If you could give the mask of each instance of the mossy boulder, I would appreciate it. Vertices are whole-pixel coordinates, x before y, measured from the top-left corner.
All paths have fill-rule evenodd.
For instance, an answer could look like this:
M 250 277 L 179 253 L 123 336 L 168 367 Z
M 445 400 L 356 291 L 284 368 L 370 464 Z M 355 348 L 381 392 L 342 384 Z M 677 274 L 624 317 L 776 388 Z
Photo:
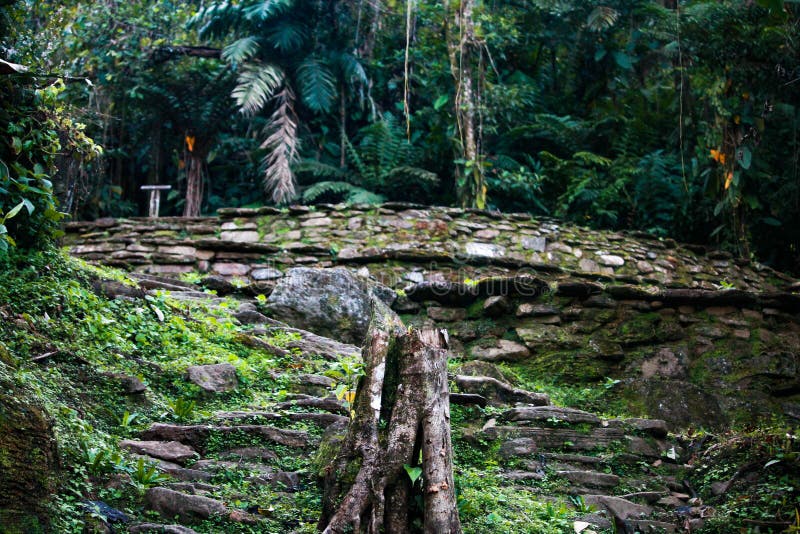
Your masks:
M 10 377 L 10 367 L 0 361 L 0 534 L 33 533 L 45 531 L 45 504 L 55 488 L 55 476 L 58 466 L 57 448 L 52 423 L 45 411 L 30 392 L 16 385 Z

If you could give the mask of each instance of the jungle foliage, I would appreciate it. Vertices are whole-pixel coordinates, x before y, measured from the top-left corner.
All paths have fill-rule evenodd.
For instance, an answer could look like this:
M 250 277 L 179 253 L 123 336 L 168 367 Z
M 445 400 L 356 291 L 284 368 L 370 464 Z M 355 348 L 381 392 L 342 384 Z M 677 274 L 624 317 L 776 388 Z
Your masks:
M 144 212 L 141 185 L 160 182 L 174 186 L 165 208 L 168 213 L 208 213 L 221 206 L 330 201 L 375 202 L 386 199 L 471 206 L 553 215 L 594 227 L 634 229 L 691 242 L 710 243 L 796 272 L 800 255 L 800 123 L 797 2 L 690 0 L 478 2 L 299 0 L 35 2 L 25 0 L 19 12 L 3 11 L 18 31 L 5 40 L 3 59 L 30 66 L 35 72 L 70 76 L 57 105 L 73 108 L 76 122 L 86 123 L 86 134 L 105 148 L 105 154 L 91 163 L 60 165 L 53 181 L 62 210 L 76 217 L 118 216 Z M 3 161 L 19 156 L 19 147 L 8 146 Z M 55 78 L 35 78 L 35 85 L 44 90 Z M 18 76 L 5 76 L 5 86 L 21 83 Z M 3 200 L 3 212 L 17 205 Z

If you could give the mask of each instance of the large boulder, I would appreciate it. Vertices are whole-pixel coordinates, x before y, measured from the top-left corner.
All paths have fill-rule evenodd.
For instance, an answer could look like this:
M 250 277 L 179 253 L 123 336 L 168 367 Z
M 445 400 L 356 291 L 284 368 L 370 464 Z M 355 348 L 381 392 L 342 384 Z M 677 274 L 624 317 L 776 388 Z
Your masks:
M 267 302 L 267 307 L 273 316 L 294 326 L 347 343 L 361 345 L 366 334 L 371 310 L 371 301 L 369 289 L 365 281 L 344 268 L 320 269 L 302 267 L 290 269 L 284 278 L 280 279 Z

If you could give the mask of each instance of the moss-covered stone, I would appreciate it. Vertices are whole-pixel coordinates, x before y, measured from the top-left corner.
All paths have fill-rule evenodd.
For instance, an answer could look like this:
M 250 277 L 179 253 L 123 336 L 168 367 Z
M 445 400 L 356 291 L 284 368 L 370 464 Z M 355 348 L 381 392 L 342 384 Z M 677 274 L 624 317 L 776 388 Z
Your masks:
M 0 526 L 0 533 L 40 532 L 47 500 L 55 488 L 55 476 L 58 465 L 56 443 L 50 419 L 31 393 L 13 383 L 7 376 L 7 365 L 0 362 Z

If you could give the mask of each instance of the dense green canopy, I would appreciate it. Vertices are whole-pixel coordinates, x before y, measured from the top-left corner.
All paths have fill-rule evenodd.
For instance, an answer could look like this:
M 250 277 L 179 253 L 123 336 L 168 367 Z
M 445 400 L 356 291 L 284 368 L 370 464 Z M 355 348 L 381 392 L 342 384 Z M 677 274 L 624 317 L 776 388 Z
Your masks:
M 63 148 L 48 171 L 63 210 L 78 218 L 142 214 L 146 199 L 139 186 L 158 182 L 174 186 L 165 207 L 168 213 L 209 213 L 219 207 L 284 203 L 409 201 L 470 206 L 557 216 L 595 227 L 639 230 L 692 242 L 717 244 L 738 254 L 796 271 L 800 268 L 800 107 L 797 3 L 692 0 L 582 1 L 362 1 L 260 0 L 101 2 L 4 0 L 4 41 L 0 58 L 29 66 L 37 76 L 2 75 L 4 91 L 23 84 L 31 90 L 48 86 L 59 77 L 70 83 L 55 97 L 63 115 L 86 125 L 86 133 L 105 150 L 93 163 L 67 164 Z M 0 213 L 7 214 L 22 198 L 6 192 L 22 168 L 12 168 L 28 138 L 13 130 L 20 122 L 11 118 L 12 127 L 0 143 Z

